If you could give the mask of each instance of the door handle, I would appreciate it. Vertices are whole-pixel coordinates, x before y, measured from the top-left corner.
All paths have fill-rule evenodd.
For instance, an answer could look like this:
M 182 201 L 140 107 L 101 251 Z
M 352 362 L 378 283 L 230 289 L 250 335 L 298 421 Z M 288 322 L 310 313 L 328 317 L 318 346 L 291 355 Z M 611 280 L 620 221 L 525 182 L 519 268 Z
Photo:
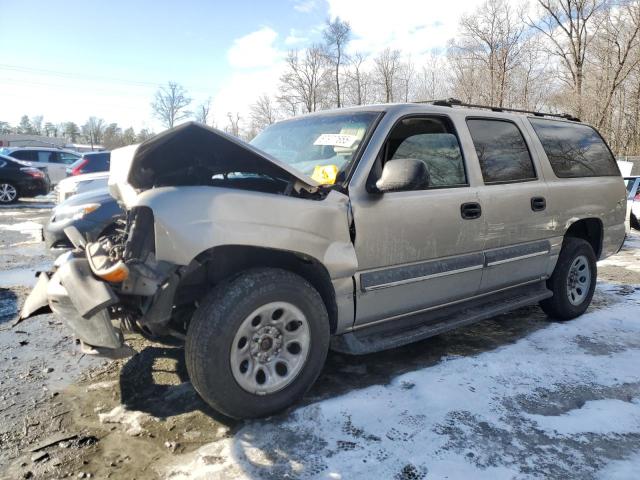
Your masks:
M 543 197 L 535 197 L 531 198 L 531 207 L 532 211 L 544 211 L 546 208 L 546 199 Z
M 470 203 L 465 203 L 461 205 L 460 209 L 461 211 L 461 215 L 463 219 L 475 219 L 480 218 L 481 214 L 481 207 L 479 203 L 475 202 L 468 202 Z

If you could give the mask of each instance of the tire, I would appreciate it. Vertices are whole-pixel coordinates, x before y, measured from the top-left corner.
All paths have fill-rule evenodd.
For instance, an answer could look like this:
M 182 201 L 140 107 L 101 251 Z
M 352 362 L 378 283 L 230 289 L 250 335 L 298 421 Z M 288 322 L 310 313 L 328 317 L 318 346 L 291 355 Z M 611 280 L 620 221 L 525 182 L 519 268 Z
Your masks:
M 560 320 L 570 320 L 583 314 L 589 306 L 593 296 L 596 284 L 597 274 L 596 256 L 590 244 L 581 238 L 567 237 L 564 241 L 553 275 L 547 281 L 547 288 L 553 292 L 553 297 L 543 300 L 540 305 L 544 312 L 552 318 Z M 588 276 L 588 280 L 581 284 L 581 280 Z M 572 282 L 575 288 L 569 287 Z M 570 274 L 574 276 L 570 281 Z M 575 265 L 577 268 L 571 272 Z M 584 264 L 584 269 L 580 269 Z
M 4 181 L 0 181 L 0 204 L 11 204 L 16 202 L 19 196 L 18 190 L 16 186 L 9 182 Z
M 187 370 L 196 391 L 214 409 L 230 417 L 238 419 L 263 417 L 282 410 L 298 401 L 314 383 L 323 368 L 329 347 L 330 333 L 328 314 L 319 293 L 303 278 L 286 270 L 266 268 L 248 270 L 217 286 L 204 300 L 193 315 L 187 333 L 185 352 Z M 299 337 L 298 352 L 293 347 Z M 280 349 L 276 350 L 278 338 L 281 340 Z M 258 382 L 262 379 L 267 379 L 263 385 Z M 270 350 L 262 351 L 265 344 Z M 260 361 L 271 358 L 266 364 Z M 244 364 L 247 373 L 241 372 Z M 285 311 L 277 317 L 278 310 Z M 298 317 L 302 320 L 290 320 Z
M 630 227 L 636 230 L 640 230 L 640 223 L 636 216 L 632 213 L 630 215 Z

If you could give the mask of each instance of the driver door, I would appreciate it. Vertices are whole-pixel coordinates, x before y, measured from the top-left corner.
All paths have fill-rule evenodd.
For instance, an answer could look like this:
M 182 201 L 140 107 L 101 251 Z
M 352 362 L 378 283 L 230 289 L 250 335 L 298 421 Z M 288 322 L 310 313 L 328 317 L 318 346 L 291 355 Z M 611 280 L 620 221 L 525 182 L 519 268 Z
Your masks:
M 469 185 L 462 150 L 453 123 L 445 116 L 410 116 L 400 120 L 395 124 L 378 157 L 368 183 L 368 193 L 352 195 L 352 206 L 356 233 L 355 247 L 359 268 L 356 277 L 357 291 L 356 326 L 401 317 L 475 295 L 479 288 L 484 260 L 482 253 L 484 222 L 480 209 L 477 190 Z M 429 187 L 414 190 L 375 193 L 372 186 L 379 177 L 385 163 L 400 158 L 412 158 L 424 161 L 430 176 Z

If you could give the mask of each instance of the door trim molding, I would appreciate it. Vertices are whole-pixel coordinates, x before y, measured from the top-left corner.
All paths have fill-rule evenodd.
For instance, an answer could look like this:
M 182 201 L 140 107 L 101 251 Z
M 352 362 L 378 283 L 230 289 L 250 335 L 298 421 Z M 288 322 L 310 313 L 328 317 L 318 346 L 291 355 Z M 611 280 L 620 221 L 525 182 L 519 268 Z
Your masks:
M 402 285 L 450 275 L 482 269 L 485 264 L 484 254 L 480 252 L 476 253 L 466 254 L 458 256 L 381 269 L 371 271 L 360 274 L 360 281 L 361 289 L 365 292 Z

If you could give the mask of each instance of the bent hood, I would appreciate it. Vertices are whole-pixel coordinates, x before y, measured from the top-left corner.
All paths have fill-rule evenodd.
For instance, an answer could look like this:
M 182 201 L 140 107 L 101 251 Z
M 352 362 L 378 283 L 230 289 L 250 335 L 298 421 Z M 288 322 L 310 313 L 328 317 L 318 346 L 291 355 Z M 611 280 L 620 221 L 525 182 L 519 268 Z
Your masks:
M 193 122 L 189 122 L 163 132 L 140 144 L 124 147 L 111 152 L 109 187 L 113 196 L 127 204 L 133 201 L 138 192 L 157 186 L 203 185 L 205 177 L 209 179 L 214 175 L 233 172 L 254 173 L 294 181 L 299 189 L 315 190 L 319 185 L 316 181 L 266 153 L 245 142 L 218 130 Z

